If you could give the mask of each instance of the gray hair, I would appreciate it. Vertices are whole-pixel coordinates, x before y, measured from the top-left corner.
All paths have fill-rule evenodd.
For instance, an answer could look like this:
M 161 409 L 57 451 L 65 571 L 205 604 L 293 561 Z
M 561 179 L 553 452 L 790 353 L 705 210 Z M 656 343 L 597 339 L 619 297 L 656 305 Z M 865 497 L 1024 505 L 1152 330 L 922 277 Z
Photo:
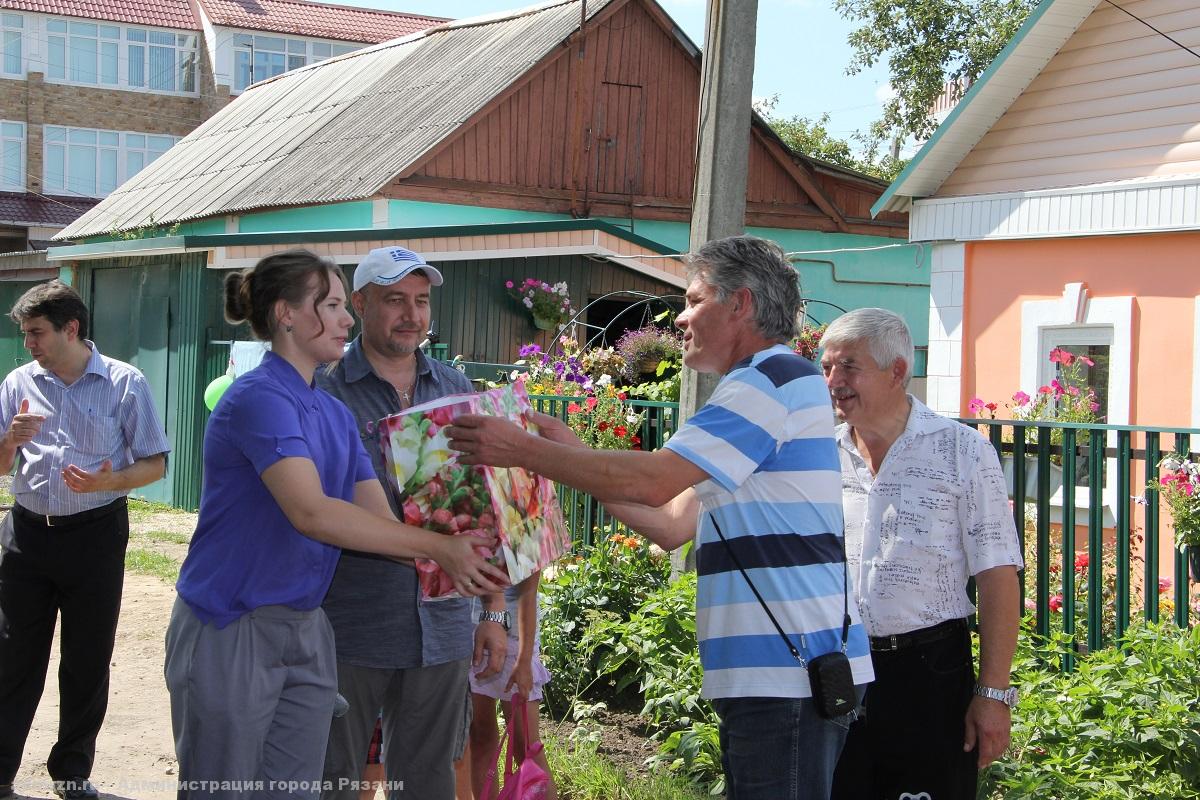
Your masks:
M 689 279 L 698 278 L 716 290 L 719 302 L 726 302 L 730 295 L 742 288 L 748 289 L 753 299 L 754 319 L 760 334 L 769 340 L 788 341 L 796 335 L 801 302 L 799 276 L 782 249 L 775 242 L 748 235 L 743 235 L 709 241 L 687 259 L 687 274 Z
M 821 339 L 821 347 L 826 348 L 833 345 L 847 345 L 864 341 L 878 368 L 887 369 L 898 359 L 902 359 L 905 365 L 904 384 L 908 384 L 912 376 L 914 357 L 914 346 L 908 326 L 900 315 L 882 308 L 860 308 L 849 312 L 838 318 L 828 326 Z

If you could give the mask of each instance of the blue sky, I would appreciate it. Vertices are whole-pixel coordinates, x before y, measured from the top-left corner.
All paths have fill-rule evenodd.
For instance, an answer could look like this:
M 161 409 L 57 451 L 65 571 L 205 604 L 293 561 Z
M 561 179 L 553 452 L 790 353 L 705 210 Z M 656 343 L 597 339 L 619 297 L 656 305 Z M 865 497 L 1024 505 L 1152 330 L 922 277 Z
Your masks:
M 851 27 L 832 7 L 832 0 L 759 0 L 754 96 L 760 98 L 778 94 L 779 100 L 775 113 L 782 116 L 802 115 L 816 120 L 824 112 L 831 113 L 830 131 L 845 139 L 856 130 L 865 130 L 879 114 L 881 93 L 886 90 L 886 71 L 879 65 L 868 72 L 850 76 L 845 73 L 852 54 L 846 40 Z M 347 4 L 459 18 L 520 8 L 533 4 L 534 0 L 353 0 Z M 697 45 L 703 45 L 706 0 L 659 0 L 661 4 Z

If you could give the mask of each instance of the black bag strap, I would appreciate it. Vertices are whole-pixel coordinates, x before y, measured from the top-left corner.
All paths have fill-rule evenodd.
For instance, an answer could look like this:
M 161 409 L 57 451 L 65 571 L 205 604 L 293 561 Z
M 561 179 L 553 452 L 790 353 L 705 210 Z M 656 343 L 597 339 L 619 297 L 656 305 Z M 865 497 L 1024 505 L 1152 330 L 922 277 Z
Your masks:
M 803 668 L 807 668 L 807 663 L 784 630 L 752 581 L 722 531 L 714 515 L 710 512 L 710 519 L 719 537 L 724 544 L 731 559 L 743 577 L 761 606 L 788 648 L 791 654 Z M 841 652 L 846 654 L 851 620 L 848 610 L 848 567 L 843 538 L 842 554 L 843 558 L 843 575 L 844 579 L 843 592 L 843 617 L 841 643 Z

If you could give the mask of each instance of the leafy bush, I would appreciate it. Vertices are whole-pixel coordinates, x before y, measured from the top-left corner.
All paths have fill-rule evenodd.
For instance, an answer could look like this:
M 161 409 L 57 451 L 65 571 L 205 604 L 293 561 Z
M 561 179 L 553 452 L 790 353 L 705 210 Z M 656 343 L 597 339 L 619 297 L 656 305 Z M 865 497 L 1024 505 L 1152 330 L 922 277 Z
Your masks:
M 1029 628 L 1023 629 L 1014 682 L 1022 689 L 1021 701 L 1013 716 L 1012 745 L 1007 755 L 985 772 L 979 797 L 1012 800 L 1107 800 L 1153 798 L 1200 799 L 1200 627 L 1184 632 L 1169 624 L 1140 624 L 1129 630 L 1121 646 L 1097 651 L 1080 658 L 1076 672 L 1062 674 L 1053 668 L 1065 643 L 1060 637 L 1041 649 L 1032 649 Z
M 546 699 L 550 707 L 560 712 L 568 710 L 580 698 L 607 699 L 618 694 L 631 683 L 611 670 L 601 673 L 600 657 L 610 651 L 600 634 L 589 633 L 593 627 L 620 636 L 608 623 L 626 621 L 653 592 L 669 584 L 670 561 L 661 550 L 653 550 L 640 538 L 617 533 L 578 554 L 572 559 L 563 559 L 553 575 L 544 575 L 541 587 L 543 610 L 540 624 L 543 662 L 555 678 L 546 688 Z

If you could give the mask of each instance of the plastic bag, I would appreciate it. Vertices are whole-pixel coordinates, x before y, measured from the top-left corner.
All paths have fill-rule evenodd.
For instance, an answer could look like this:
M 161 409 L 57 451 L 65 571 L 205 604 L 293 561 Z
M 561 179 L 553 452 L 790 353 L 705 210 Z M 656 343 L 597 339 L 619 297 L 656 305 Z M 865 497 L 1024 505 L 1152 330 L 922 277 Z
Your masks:
M 497 800 L 544 800 L 548 791 L 550 779 L 548 774 L 533 758 L 544 749 L 541 741 L 529 745 L 527 707 L 529 701 L 524 697 L 514 693 L 511 704 L 514 719 L 509 719 L 493 757 L 493 765 L 485 782 L 482 797 L 487 798 L 491 796 L 491 790 L 497 771 L 499 756 L 507 741 L 512 741 L 513 726 L 520 724 L 527 747 L 523 761 L 515 768 L 513 749 L 509 748 L 506 756 L 504 771 Z

